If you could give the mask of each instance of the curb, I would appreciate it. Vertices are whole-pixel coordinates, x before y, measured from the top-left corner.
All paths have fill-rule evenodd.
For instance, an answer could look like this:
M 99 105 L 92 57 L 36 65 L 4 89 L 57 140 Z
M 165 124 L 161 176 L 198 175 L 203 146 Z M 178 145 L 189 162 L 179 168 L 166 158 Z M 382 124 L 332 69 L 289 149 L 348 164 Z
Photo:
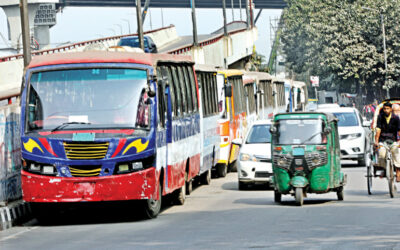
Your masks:
M 4 207 L 0 207 L 0 231 L 8 229 L 20 222 L 27 220 L 31 215 L 32 214 L 31 209 L 29 204 L 21 200 L 17 201 L 15 201 L 10 203 L 6 206 Z

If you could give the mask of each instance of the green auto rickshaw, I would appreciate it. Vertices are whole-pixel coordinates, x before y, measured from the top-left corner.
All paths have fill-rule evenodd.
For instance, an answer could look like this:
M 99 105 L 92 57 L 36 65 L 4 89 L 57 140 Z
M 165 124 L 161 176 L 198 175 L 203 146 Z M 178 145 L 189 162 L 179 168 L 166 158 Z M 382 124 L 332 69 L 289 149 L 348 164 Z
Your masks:
M 297 113 L 289 113 L 277 114 L 274 118 L 273 126 L 271 127 L 272 139 L 271 149 L 272 153 L 272 163 L 274 175 L 272 179 L 274 186 L 274 196 L 275 202 L 281 202 L 282 194 L 289 194 L 294 195 L 297 204 L 301 206 L 307 193 L 319 193 L 336 192 L 339 200 L 343 200 L 343 188 L 346 182 L 346 177 L 341 170 L 340 155 L 339 138 L 337 126 L 337 118 L 330 114 L 325 113 L 303 112 Z

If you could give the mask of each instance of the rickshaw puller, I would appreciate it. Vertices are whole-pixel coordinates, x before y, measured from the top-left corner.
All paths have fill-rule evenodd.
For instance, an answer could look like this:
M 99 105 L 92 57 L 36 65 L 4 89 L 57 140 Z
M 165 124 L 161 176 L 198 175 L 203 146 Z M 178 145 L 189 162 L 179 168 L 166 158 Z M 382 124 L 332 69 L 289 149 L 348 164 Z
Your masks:
M 391 147 L 391 151 L 393 156 L 393 161 L 396 168 L 396 181 L 400 182 L 400 157 L 398 147 L 398 139 L 400 127 L 400 118 L 396 115 L 392 113 L 392 103 L 386 102 L 383 106 L 383 113 L 378 116 L 376 129 L 375 142 L 375 147 L 387 140 L 390 140 L 394 142 Z M 380 147 L 378 155 L 378 163 L 380 167 L 384 167 L 385 165 L 386 151 L 385 147 Z

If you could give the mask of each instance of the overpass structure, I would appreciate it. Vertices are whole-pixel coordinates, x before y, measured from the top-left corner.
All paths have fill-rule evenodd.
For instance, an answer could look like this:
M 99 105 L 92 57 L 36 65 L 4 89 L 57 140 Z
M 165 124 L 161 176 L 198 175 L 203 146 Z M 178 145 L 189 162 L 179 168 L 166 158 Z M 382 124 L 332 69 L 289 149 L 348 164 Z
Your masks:
M 136 1 L 130 0 L 59 0 L 57 6 L 62 7 L 70 6 L 81 7 L 102 7 L 132 7 L 136 6 Z M 148 0 L 149 4 L 149 7 L 158 8 L 191 8 L 191 0 Z M 285 0 L 249 0 L 254 3 L 255 8 L 260 9 L 281 9 L 285 8 L 287 4 L 286 4 Z M 222 8 L 222 0 L 197 0 L 195 4 L 197 8 Z M 240 8 L 241 6 L 244 8 L 248 0 L 233 0 L 235 1 L 226 0 L 226 8 Z M 146 0 L 142 0 L 143 4 Z

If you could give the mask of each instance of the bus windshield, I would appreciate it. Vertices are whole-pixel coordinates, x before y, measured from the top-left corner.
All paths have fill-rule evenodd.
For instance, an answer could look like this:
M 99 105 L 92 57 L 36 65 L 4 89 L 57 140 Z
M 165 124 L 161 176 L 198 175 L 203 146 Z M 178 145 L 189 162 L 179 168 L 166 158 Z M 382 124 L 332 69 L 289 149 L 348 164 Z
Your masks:
M 274 143 L 280 145 L 285 145 L 308 144 L 321 144 L 326 143 L 326 138 L 323 134 L 323 121 L 318 119 L 289 119 L 287 120 L 280 120 L 276 122 L 277 133 L 276 134 Z
M 80 129 L 107 128 L 125 128 L 148 129 L 149 125 L 150 109 L 147 92 L 145 91 L 147 84 L 147 71 L 136 69 L 110 68 L 82 68 L 76 69 L 58 70 L 33 73 L 30 80 L 27 102 L 26 116 L 28 131 L 45 130 Z

